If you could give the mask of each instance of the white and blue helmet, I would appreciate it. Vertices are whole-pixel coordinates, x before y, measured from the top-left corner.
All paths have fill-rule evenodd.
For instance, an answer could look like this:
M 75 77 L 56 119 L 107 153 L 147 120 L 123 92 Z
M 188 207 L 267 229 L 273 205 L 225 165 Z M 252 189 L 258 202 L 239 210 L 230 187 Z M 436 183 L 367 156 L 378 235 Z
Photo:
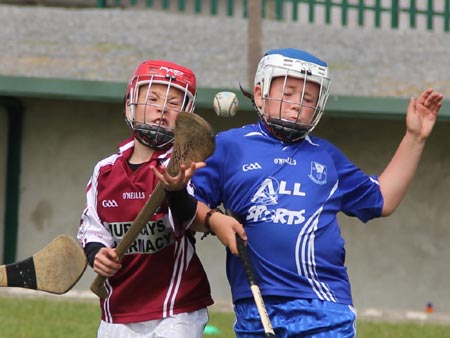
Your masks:
M 331 82 L 328 76 L 328 64 L 309 53 L 301 50 L 290 48 L 269 50 L 261 59 L 257 68 L 254 81 L 254 86 L 261 85 L 261 95 L 262 107 L 256 107 L 258 114 L 269 130 L 276 137 L 285 142 L 296 142 L 306 137 L 317 125 L 323 113 L 330 91 Z M 299 119 L 295 122 L 285 120 L 281 118 L 281 110 L 278 117 L 264 113 L 264 103 L 266 99 L 270 99 L 269 95 L 271 83 L 274 77 L 285 77 L 285 84 L 287 77 L 293 77 L 301 79 L 305 81 L 317 83 L 320 87 L 318 100 L 314 108 L 314 113 L 311 119 L 308 123 L 301 123 Z M 303 92 L 300 104 L 300 106 L 303 100 Z

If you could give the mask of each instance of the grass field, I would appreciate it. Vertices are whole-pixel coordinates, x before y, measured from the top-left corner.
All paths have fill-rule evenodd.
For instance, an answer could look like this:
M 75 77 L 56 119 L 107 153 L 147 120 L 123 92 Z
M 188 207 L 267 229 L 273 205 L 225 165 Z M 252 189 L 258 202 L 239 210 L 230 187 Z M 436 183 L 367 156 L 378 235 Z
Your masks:
M 98 324 L 100 319 L 100 311 L 98 305 L 92 302 L 58 301 L 43 299 L 0 297 L 0 338 L 95 338 Z M 394 323 L 377 321 L 359 320 L 357 324 L 358 338 L 445 338 L 450 337 L 450 326 L 443 325 L 406 322 Z M 220 338 L 230 338 L 234 337 L 232 326 L 235 316 L 231 313 L 216 312 L 210 311 L 210 320 L 206 332 L 210 332 L 203 337 Z

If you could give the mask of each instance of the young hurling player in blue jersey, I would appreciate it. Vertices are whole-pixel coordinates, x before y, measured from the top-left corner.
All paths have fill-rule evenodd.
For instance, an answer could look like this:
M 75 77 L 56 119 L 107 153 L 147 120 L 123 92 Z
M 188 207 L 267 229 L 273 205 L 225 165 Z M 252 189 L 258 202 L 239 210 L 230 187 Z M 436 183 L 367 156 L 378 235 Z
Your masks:
M 443 96 L 431 89 L 426 90 L 416 99 L 411 97 L 407 110 L 405 134 L 394 156 L 380 176 L 369 176 L 347 159 L 342 152 L 329 142 L 310 134 L 318 123 L 325 108 L 330 89 L 330 82 L 327 63 L 304 51 L 293 49 L 269 50 L 261 59 L 255 77 L 252 99 L 259 117 L 258 123 L 219 133 L 216 137 L 215 153 L 206 161 L 207 165 L 197 171 L 192 179 L 199 202 L 197 212 L 197 228 L 206 232 L 209 228 L 228 249 L 226 267 L 236 315 L 235 332 L 238 337 L 264 337 L 264 331 L 240 260 L 237 255 L 235 234 L 246 240 L 249 253 L 269 315 L 277 337 L 354 337 L 356 316 L 353 308 L 349 279 L 344 265 L 345 251 L 336 216 L 340 211 L 366 222 L 373 218 L 391 215 L 404 196 L 413 177 L 427 139 L 431 132 L 442 103 Z M 242 224 L 230 217 L 215 211 L 220 204 L 239 215 Z M 180 181 L 187 182 L 186 178 L 168 178 L 167 174 L 160 177 L 168 187 Z

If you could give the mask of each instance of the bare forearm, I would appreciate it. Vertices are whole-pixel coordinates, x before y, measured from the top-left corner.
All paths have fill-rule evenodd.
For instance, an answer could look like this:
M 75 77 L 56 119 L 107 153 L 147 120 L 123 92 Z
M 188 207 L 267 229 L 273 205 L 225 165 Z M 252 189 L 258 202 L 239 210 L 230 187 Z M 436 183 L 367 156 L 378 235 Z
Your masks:
M 379 177 L 380 187 L 384 201 L 382 216 L 388 216 L 394 212 L 406 194 L 408 188 L 414 176 L 425 145 L 425 139 L 420 139 L 409 133 L 406 133 L 393 157 L 383 172 Z
M 198 202 L 197 207 L 197 211 L 196 216 L 191 226 L 191 229 L 198 232 L 206 232 L 210 231 L 205 225 L 205 220 L 207 212 L 211 209 L 208 206 L 202 202 Z

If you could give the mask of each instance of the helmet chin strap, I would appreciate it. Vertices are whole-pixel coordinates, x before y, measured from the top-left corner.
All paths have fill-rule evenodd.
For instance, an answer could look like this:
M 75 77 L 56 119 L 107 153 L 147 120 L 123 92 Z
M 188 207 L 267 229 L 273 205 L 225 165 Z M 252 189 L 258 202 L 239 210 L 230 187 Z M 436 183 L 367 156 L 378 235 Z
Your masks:
M 174 139 L 174 133 L 163 126 L 159 125 L 153 125 L 145 123 L 138 123 L 134 121 L 135 111 L 136 108 L 135 105 L 130 105 L 129 110 L 130 116 L 128 117 L 125 110 L 125 119 L 126 123 L 132 132 L 133 136 L 138 140 L 138 142 L 147 147 L 158 150 L 165 150 L 171 147 L 173 143 Z
M 266 125 L 271 131 L 273 135 L 282 141 L 288 143 L 300 141 L 306 137 L 310 131 L 310 127 L 296 123 L 282 120 L 277 118 L 269 117 L 265 116 L 263 119 Z
M 133 127 L 133 134 L 138 141 L 145 146 L 152 148 L 152 149 L 163 150 L 170 148 L 172 146 L 174 138 L 174 134 L 172 131 L 168 130 L 163 127 L 159 126 L 144 124 L 135 124 Z

